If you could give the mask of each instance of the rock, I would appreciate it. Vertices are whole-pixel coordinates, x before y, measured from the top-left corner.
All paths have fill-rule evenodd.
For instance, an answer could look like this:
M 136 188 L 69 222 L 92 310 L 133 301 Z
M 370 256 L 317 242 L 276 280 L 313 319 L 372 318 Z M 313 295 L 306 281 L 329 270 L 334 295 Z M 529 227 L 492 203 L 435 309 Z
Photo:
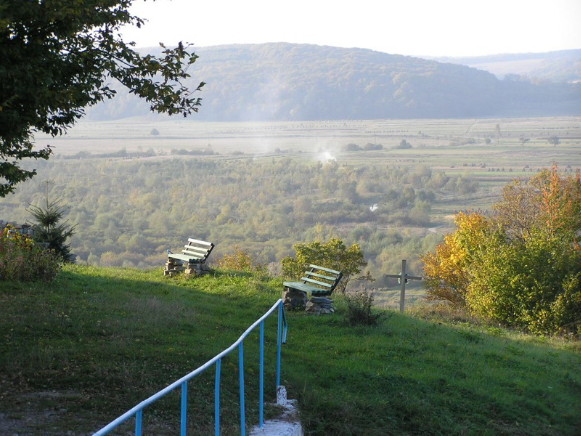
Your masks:
M 329 298 L 325 297 L 313 297 L 307 302 L 305 310 L 308 313 L 319 315 L 324 314 L 330 314 L 334 312 L 333 300 Z
M 290 310 L 297 310 L 305 308 L 308 300 L 306 292 L 298 290 L 291 288 L 285 287 L 283 294 L 283 300 L 285 309 Z

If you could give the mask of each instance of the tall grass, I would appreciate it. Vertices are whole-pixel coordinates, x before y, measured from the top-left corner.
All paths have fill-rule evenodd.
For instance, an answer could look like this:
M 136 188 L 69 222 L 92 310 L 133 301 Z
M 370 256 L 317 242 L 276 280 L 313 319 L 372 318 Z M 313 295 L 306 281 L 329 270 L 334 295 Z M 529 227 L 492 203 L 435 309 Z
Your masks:
M 194 279 L 164 278 L 161 270 L 148 271 L 98 268 L 67 265 L 54 282 L 47 284 L 0 281 L 0 434 L 82 435 L 91 433 L 143 400 L 200 365 L 231 344 L 239 335 L 280 297 L 283 281 L 258 274 L 221 271 Z M 291 398 L 298 398 L 302 421 L 307 434 L 328 435 L 453 434 L 575 435 L 581 427 L 581 350 L 578 343 L 522 336 L 495 327 L 475 327 L 461 319 L 453 323 L 385 312 L 376 326 L 349 326 L 347 302 L 336 296 L 337 313 L 327 316 L 309 316 L 302 313 L 287 313 L 290 326 L 288 342 L 283 349 L 283 380 Z M 213 371 L 207 372 L 190 385 L 190 434 L 213 434 Z M 238 356 L 231 356 L 223 362 L 223 434 L 238 434 Z M 145 411 L 145 434 L 177 434 L 179 400 L 175 394 Z M 247 359 L 246 379 L 248 423 L 257 422 L 257 340 L 251 339 L 245 347 Z M 267 398 L 274 401 L 274 364 L 268 361 L 275 348 L 274 325 L 267 325 Z

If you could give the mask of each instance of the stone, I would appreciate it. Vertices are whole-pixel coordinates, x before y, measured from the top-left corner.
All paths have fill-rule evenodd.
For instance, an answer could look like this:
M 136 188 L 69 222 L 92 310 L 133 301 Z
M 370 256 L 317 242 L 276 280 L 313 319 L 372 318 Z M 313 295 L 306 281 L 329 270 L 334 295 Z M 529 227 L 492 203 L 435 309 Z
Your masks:
M 306 303 L 305 312 L 318 315 L 325 314 L 329 314 L 334 313 L 335 310 L 333 304 L 333 300 L 329 298 L 325 297 L 313 297 Z
M 290 310 L 295 310 L 304 309 L 306 305 L 308 300 L 306 292 L 287 287 L 286 286 L 283 295 L 283 300 L 285 309 Z

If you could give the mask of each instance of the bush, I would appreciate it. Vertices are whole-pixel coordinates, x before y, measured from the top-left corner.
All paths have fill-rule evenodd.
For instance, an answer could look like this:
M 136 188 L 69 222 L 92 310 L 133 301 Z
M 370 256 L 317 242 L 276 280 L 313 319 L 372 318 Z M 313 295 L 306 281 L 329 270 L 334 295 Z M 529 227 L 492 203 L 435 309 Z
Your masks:
M 371 310 L 373 306 L 373 293 L 363 291 L 359 292 L 345 294 L 345 298 L 347 305 L 347 320 L 351 326 L 360 325 L 376 325 L 381 314 L 374 314 Z
M 56 276 L 61 267 L 60 256 L 50 250 L 46 250 L 40 246 L 35 244 L 33 240 L 26 236 L 14 231 L 9 227 L 5 227 L 0 236 L 0 280 L 31 281 L 41 281 L 48 282 L 53 280 Z
M 508 244 L 492 240 L 480 257 L 471 267 L 471 280 L 468 288 L 467 301 L 470 311 L 481 317 L 538 334 L 548 334 L 564 332 L 576 332 L 581 315 L 581 292 L 579 288 L 579 277 L 581 277 L 581 253 L 568 242 L 544 232 L 532 232 L 524 241 L 518 241 Z
M 254 260 L 249 252 L 235 245 L 233 253 L 226 254 L 216 263 L 218 268 L 237 271 L 265 273 L 267 268 Z

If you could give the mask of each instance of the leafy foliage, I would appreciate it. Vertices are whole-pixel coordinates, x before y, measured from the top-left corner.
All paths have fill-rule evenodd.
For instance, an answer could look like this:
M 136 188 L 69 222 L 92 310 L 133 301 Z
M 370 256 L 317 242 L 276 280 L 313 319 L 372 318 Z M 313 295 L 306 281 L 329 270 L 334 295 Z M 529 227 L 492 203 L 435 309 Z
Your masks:
M 581 181 L 579 176 L 561 177 L 554 167 L 525 182 L 516 181 L 504 188 L 502 200 L 495 205 L 496 215 L 487 218 L 477 213 L 456 215 L 457 230 L 445 238 L 435 251 L 424 256 L 428 292 L 432 299 L 445 300 L 457 306 L 466 305 L 474 315 L 541 334 L 569 332 L 576 334 L 580 331 L 581 309 L 581 252 L 578 239 L 581 228 Z
M 41 281 L 48 282 L 53 280 L 60 269 L 60 258 L 57 254 L 38 245 L 30 238 L 15 231 L 10 226 L 6 226 L 0 234 L 0 280 L 31 281 Z
M 314 264 L 328 268 L 334 269 L 342 272 L 343 276 L 338 286 L 339 289 L 344 291 L 351 277 L 355 274 L 359 273 L 363 267 L 367 265 L 363 253 L 359 244 L 354 244 L 349 247 L 346 246 L 343 241 L 337 238 L 332 238 L 326 242 L 316 241 L 308 243 L 299 243 L 294 245 L 295 253 L 295 257 L 287 257 L 282 260 L 283 274 L 288 277 L 295 278 L 300 278 L 308 264 Z
M 477 213 L 461 213 L 455 215 L 455 222 L 457 229 L 454 233 L 446 235 L 443 242 L 437 246 L 434 252 L 430 252 L 423 256 L 424 268 L 426 276 L 425 282 L 428 290 L 428 298 L 435 300 L 442 300 L 447 301 L 456 306 L 464 306 L 466 302 L 466 295 L 470 280 L 468 267 L 472 262 L 475 254 L 489 236 L 491 223 L 486 217 Z
M 486 247 L 469 267 L 471 278 L 467 296 L 468 307 L 477 316 L 540 334 L 560 333 L 570 331 L 574 333 L 581 327 L 575 324 L 581 320 L 581 289 L 578 284 L 581 273 L 581 252 L 572 248 L 570 241 L 536 230 L 526 240 L 507 243 L 500 238 L 491 238 Z
M 265 266 L 256 261 L 248 250 L 243 249 L 239 246 L 235 246 L 232 253 L 225 254 L 216 262 L 216 266 L 221 269 L 248 272 L 260 272 L 264 273 L 266 270 Z
M 164 113 L 188 115 L 197 111 L 200 102 L 182 82 L 189 77 L 187 69 L 198 57 L 181 43 L 173 49 L 163 47 L 162 56 L 140 55 L 121 39 L 120 30 L 123 25 L 142 26 L 143 20 L 130 14 L 128 10 L 133 0 L 26 1 L 16 0 L 4 0 L 1 5 L 0 32 L 0 83 L 0 153 L 4 159 L 0 166 L 0 198 L 12 192 L 15 185 L 34 176 L 36 170 L 22 168 L 19 161 L 26 158 L 48 159 L 52 151 L 49 145 L 35 150 L 32 135 L 37 130 L 54 136 L 62 134 L 85 114 L 85 108 L 114 96 L 117 92 L 107 83 L 112 79 L 117 80 L 134 94 L 148 102 L 151 110 Z M 192 89 L 200 90 L 202 83 Z

